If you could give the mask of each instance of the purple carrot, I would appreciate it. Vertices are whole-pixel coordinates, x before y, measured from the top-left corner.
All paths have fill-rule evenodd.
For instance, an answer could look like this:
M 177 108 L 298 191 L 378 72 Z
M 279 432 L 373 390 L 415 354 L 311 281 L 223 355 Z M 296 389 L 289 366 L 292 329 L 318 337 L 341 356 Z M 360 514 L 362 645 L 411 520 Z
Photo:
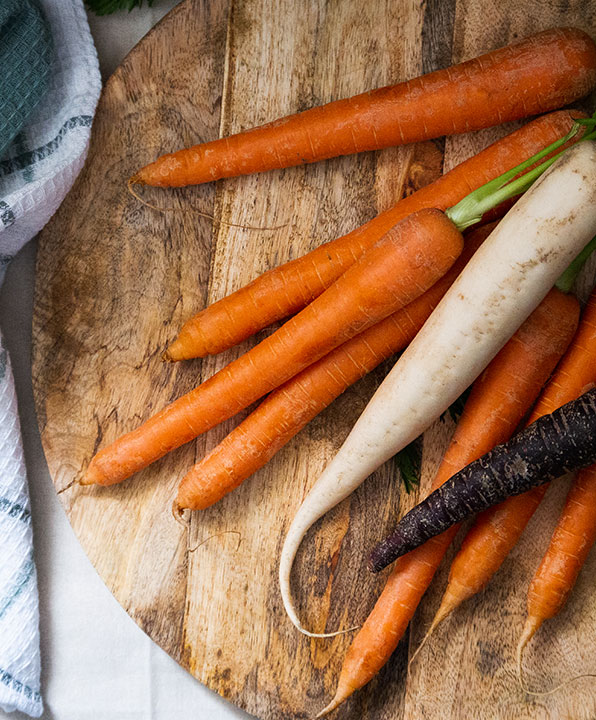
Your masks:
M 543 416 L 507 442 L 498 446 L 461 470 L 403 517 L 393 533 L 375 547 L 370 556 L 370 569 L 377 573 L 398 558 L 454 525 L 481 511 L 502 502 L 511 496 L 526 492 L 534 487 L 596 462 L 596 387 L 550 414 Z

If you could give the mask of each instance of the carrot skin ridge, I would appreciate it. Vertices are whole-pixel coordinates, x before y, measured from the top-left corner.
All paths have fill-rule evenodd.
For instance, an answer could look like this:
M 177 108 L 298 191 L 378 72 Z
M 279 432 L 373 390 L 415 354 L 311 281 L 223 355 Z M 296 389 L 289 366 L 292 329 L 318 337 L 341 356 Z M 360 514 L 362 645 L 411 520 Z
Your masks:
M 577 327 L 579 316 L 579 304 L 576 299 L 553 289 L 493 360 L 473 385 L 449 446 L 432 483 L 432 489 L 438 488 L 455 473 L 500 442 L 506 441 L 516 429 L 569 344 Z M 398 559 L 376 604 L 353 641 L 344 660 L 334 701 L 339 704 L 355 691 L 370 681 L 388 660 L 395 649 L 442 560 L 458 528 L 454 527 Z M 552 316 L 559 317 L 559 324 L 552 323 Z
M 519 42 L 446 69 L 440 70 L 403 83 L 378 89 L 279 119 L 248 131 L 165 155 L 138 171 L 133 177 L 136 182 L 159 186 L 181 186 L 212 181 L 223 178 L 309 163 L 337 156 L 426 140 L 441 136 L 471 131 L 549 111 L 565 105 L 587 94 L 596 82 L 596 47 L 588 35 L 577 28 L 556 28 L 536 34 Z
M 452 562 L 448 583 L 438 612 L 443 618 L 466 600 L 476 594 L 487 584 L 516 544 L 547 490 L 547 485 L 542 485 L 525 494 L 510 498 L 503 503 L 480 514 L 468 532 L 458 552 Z M 553 411 L 565 403 L 574 399 L 596 382 L 596 292 L 593 292 L 583 312 L 577 333 L 569 349 L 557 367 L 553 376 L 541 394 L 527 422 L 532 423 L 541 416 Z
M 122 480 L 243 409 L 262 396 L 271 391 L 344 342 L 416 299 L 449 270 L 463 249 L 463 236 L 446 216 L 438 210 L 422 210 L 399 223 L 387 233 L 321 296 L 270 336 L 196 388 L 169 405 L 144 423 L 99 452 L 92 460 L 83 479 L 82 484 L 111 484 Z
M 493 228 L 494 224 L 481 227 L 466 236 L 464 250 L 450 270 L 425 293 L 408 305 L 337 348 L 275 390 L 217 446 L 188 472 L 179 485 L 177 503 L 179 507 L 194 510 L 205 509 L 239 486 L 242 482 L 264 465 L 310 421 L 351 385 L 407 344 L 412 339 L 473 254 Z
M 454 168 L 436 181 L 403 199 L 362 226 L 339 238 L 326 243 L 303 256 L 266 272 L 247 285 L 204 309 L 185 322 L 177 338 L 166 351 L 167 358 L 174 361 L 216 354 L 237 344 L 274 322 L 299 311 L 324 291 L 364 252 L 377 241 L 395 224 L 417 210 L 432 207 L 444 210 L 460 201 L 468 194 L 531 156 L 568 132 L 573 122 L 569 111 L 559 111 L 532 121 Z
M 370 567 L 374 572 L 378 572 L 399 557 L 470 516 L 563 475 L 596 462 L 596 445 L 592 442 L 596 433 L 596 389 L 592 389 L 550 414 L 541 417 L 507 443 L 500 445 L 456 474 L 403 517 L 393 534 L 376 546 L 371 554 Z

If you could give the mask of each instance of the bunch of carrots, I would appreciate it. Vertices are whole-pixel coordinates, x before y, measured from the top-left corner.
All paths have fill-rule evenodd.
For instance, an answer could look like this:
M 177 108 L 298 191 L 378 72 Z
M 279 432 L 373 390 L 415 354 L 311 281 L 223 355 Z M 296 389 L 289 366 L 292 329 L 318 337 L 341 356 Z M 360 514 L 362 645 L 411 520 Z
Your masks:
M 264 401 L 181 480 L 175 505 L 177 510 L 208 508 L 258 470 L 304 426 L 352 384 L 413 341 L 478 250 L 494 234 L 496 224 L 482 225 L 483 218 L 505 213 L 502 202 L 526 190 L 558 153 L 578 141 L 582 113 L 560 110 L 535 119 L 357 229 L 267 273 L 189 319 L 163 355 L 171 362 L 222 352 L 274 322 L 294 315 L 278 330 L 208 380 L 96 454 L 82 475 L 81 484 L 109 485 L 121 481 L 267 395 Z M 163 186 L 188 185 L 477 129 L 559 108 L 586 95 L 596 84 L 596 46 L 584 32 L 571 28 L 545 31 L 514 45 L 421 78 L 315 108 L 244 133 L 166 155 L 139 171 L 129 182 Z M 520 318 L 498 333 L 482 366 L 468 371 L 470 381 L 478 376 L 433 486 L 438 487 L 469 463 L 511 437 L 555 369 L 533 412 L 530 422 L 572 400 L 592 383 L 596 357 L 596 295 L 589 302 L 577 331 L 580 305 L 570 294 L 547 287 Z M 346 655 L 335 698 L 321 714 L 331 711 L 374 676 L 393 652 L 457 530 L 453 527 L 398 560 L 377 603 Z M 528 623 L 521 646 L 529 640 L 543 620 L 559 611 L 596 536 L 596 525 L 586 507 L 596 493 L 596 470 L 588 468 L 580 472 L 546 558 L 531 586 Z M 519 537 L 545 491 L 540 488 L 480 515 L 456 558 L 444 600 L 433 627 L 487 582 Z M 514 179 L 543 162 L 530 180 Z M 584 227 L 575 241 L 580 250 L 586 244 Z M 489 544 L 499 552 L 485 552 Z

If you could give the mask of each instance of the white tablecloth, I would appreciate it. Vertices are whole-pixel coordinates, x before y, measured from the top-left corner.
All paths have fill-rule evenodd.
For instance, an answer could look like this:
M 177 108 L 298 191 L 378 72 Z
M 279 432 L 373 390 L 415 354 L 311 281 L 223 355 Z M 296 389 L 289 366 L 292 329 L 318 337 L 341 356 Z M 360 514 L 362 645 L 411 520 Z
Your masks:
M 87 559 L 73 533 L 53 489 L 41 446 L 32 397 L 30 362 L 34 269 L 36 245 L 32 241 L 10 265 L 0 296 L 0 324 L 12 360 L 18 396 L 24 446 L 31 496 L 36 560 L 39 578 L 42 660 L 42 689 L 46 709 L 42 718 L 53 720 L 178 720 L 182 717 L 194 720 L 229 720 L 249 717 L 201 685 L 183 670 L 146 636 L 126 614 L 111 595 Z M 89 17 L 105 78 L 131 48 L 176 2 L 172 0 L 157 0 L 154 7 L 103 18 Z M 0 709 L 0 720 L 23 720 L 27 717 L 19 713 L 5 714 Z

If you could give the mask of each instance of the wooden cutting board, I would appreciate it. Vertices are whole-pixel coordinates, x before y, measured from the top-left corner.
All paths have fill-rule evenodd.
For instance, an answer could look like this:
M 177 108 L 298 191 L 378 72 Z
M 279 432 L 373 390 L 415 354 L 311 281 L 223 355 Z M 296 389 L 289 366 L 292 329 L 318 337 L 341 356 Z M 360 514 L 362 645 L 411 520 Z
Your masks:
M 332 695 L 350 636 L 314 641 L 297 634 L 284 615 L 277 586 L 277 559 L 290 520 L 312 482 L 337 449 L 391 363 L 347 391 L 253 478 L 210 510 L 193 514 L 189 533 L 173 520 L 169 510 L 180 477 L 239 421 L 225 423 L 121 485 L 104 490 L 72 485 L 95 451 L 243 353 L 255 340 L 215 358 L 175 365 L 163 364 L 159 355 L 187 317 L 271 267 L 349 231 L 505 133 L 511 126 L 470 135 L 175 191 L 145 190 L 146 200 L 176 210 L 162 213 L 146 208 L 126 192 L 125 178 L 161 153 L 237 131 L 318 104 L 411 77 L 480 54 L 541 29 L 561 24 L 578 25 L 596 35 L 596 4 L 590 0 L 521 3 L 517 0 L 402 0 L 308 0 L 188 0 L 171 12 L 129 55 L 107 83 L 99 105 L 87 164 L 70 195 L 40 237 L 34 319 L 33 381 L 40 429 L 50 472 L 73 527 L 94 566 L 123 607 L 146 632 L 197 679 L 246 710 L 266 720 L 311 717 Z M 514 679 L 514 648 L 523 622 L 526 585 L 550 534 L 565 488 L 563 482 L 551 492 L 525 536 L 486 591 L 465 606 L 435 634 L 406 677 L 407 660 L 433 614 L 445 583 L 447 562 L 428 593 L 406 637 L 380 675 L 339 710 L 336 718 L 397 719 L 595 718 L 596 690 L 593 680 L 583 679 L 548 697 L 523 696 Z M 313 630 L 342 628 L 364 621 L 384 582 L 364 569 L 365 552 L 418 497 L 404 494 L 394 464 L 388 463 L 309 533 L 298 557 L 294 586 L 301 615 Z M 542 630 L 526 656 L 531 685 L 546 689 L 575 674 L 596 669 L 596 595 L 591 591 L 596 562 L 593 554 L 565 611 Z M 441 420 L 424 437 L 423 492 L 453 427 Z

